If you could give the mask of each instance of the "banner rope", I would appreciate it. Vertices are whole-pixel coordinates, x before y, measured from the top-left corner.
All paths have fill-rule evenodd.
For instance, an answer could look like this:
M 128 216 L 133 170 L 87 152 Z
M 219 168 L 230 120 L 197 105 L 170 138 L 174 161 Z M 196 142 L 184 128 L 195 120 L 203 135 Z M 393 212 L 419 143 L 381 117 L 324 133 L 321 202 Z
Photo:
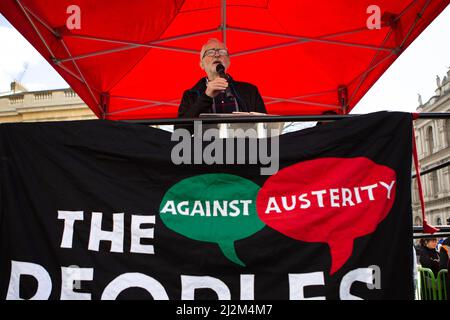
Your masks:
M 418 189 L 419 198 L 421 206 L 422 213 L 423 229 L 423 233 L 427 233 L 432 234 L 440 230 L 434 227 L 427 222 L 425 214 L 425 204 L 422 186 L 421 180 L 419 163 L 416 144 L 414 123 L 412 124 L 412 150 L 414 162 L 416 173 L 416 177 Z M 419 113 L 412 113 L 412 119 L 416 121 L 419 117 Z

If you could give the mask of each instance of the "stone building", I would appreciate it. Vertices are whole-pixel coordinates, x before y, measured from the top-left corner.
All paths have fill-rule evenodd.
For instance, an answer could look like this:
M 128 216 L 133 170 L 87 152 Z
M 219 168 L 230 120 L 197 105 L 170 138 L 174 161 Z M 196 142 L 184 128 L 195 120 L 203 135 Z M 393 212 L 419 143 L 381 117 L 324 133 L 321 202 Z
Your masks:
M 415 123 L 417 148 L 420 166 L 422 171 L 450 161 L 450 119 L 417 119 Z M 427 220 L 430 223 L 437 226 L 446 224 L 446 220 L 450 217 L 450 166 L 446 167 L 422 176 L 422 182 L 424 194 Z M 445 112 L 450 113 L 450 69 L 442 80 L 438 76 L 436 80 L 437 86 L 434 96 L 430 98 L 428 102 L 423 104 L 419 95 L 419 105 L 417 112 L 429 112 L 438 113 Z M 413 207 L 413 221 L 414 225 L 422 225 L 420 204 L 417 189 L 416 181 L 414 178 L 412 187 Z
M 61 89 L 37 91 L 29 91 L 23 86 L 16 82 L 11 82 L 11 91 L 0 94 L 0 123 L 13 122 L 57 121 L 91 119 L 97 119 L 94 114 L 72 89 Z

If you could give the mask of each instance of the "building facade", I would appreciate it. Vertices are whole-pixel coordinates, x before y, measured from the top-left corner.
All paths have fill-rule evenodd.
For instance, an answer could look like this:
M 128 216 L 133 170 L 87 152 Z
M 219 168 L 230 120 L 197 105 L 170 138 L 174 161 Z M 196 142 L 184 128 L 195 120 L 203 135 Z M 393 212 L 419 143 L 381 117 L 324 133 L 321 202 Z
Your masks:
M 97 119 L 94 114 L 72 89 L 62 89 L 38 91 L 27 91 L 20 83 L 13 82 L 11 85 L 11 91 L 4 93 L 0 95 L 0 123 L 13 122 L 59 121 L 72 120 L 76 120 Z
M 450 119 L 419 119 L 414 122 L 415 128 L 415 135 L 418 155 L 420 166 L 422 171 L 450 161 Z M 436 226 L 442 225 L 446 225 L 446 221 L 450 216 L 450 166 L 445 167 L 422 176 L 421 178 L 424 195 L 426 212 L 426 216 L 429 223 Z M 436 80 L 437 86 L 434 96 L 427 102 L 423 104 L 419 95 L 419 101 L 420 105 L 417 110 L 419 112 L 429 112 L 438 113 L 445 112 L 450 113 L 450 69 L 442 80 L 438 76 Z M 413 221 L 414 225 L 422 225 L 421 211 L 418 193 L 417 182 L 414 178 L 412 182 Z

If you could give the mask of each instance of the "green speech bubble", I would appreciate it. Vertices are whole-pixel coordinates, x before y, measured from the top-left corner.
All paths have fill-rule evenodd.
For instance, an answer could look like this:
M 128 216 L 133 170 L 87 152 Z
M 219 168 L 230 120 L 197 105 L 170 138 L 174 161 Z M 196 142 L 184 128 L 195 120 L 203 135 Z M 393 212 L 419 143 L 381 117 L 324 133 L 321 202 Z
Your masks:
M 256 210 L 256 197 L 260 187 L 251 181 L 235 175 L 225 174 L 219 174 L 205 174 L 185 179 L 172 186 L 165 194 L 160 206 L 160 216 L 164 224 L 170 229 L 191 239 L 208 242 L 217 243 L 225 256 L 234 263 L 245 266 L 235 252 L 234 241 L 251 236 L 266 225 L 259 219 Z

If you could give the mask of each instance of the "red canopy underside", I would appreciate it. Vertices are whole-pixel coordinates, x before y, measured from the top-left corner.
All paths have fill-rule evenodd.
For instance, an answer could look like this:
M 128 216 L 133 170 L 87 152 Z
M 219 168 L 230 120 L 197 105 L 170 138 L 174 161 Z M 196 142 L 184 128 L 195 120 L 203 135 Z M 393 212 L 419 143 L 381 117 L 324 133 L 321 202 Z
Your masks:
M 231 55 L 230 73 L 236 80 L 249 82 L 258 86 L 270 113 L 284 115 L 317 114 L 330 110 L 348 113 L 393 62 L 448 4 L 450 0 L 379 0 L 375 2 L 381 10 L 382 21 L 380 29 L 369 30 L 366 23 L 373 12 L 367 13 L 367 8 L 374 3 L 370 0 L 337 0 L 331 1 L 287 0 L 282 1 L 244 0 L 151 0 L 124 1 L 120 0 L 1 0 L 0 11 L 51 64 L 99 117 L 109 119 L 142 119 L 176 117 L 179 103 L 184 90 L 191 88 L 204 74 L 199 67 L 199 51 L 204 42 L 210 38 L 217 38 L 225 41 Z M 81 28 L 69 30 L 66 23 L 73 13 L 66 8 L 77 4 L 81 13 Z

